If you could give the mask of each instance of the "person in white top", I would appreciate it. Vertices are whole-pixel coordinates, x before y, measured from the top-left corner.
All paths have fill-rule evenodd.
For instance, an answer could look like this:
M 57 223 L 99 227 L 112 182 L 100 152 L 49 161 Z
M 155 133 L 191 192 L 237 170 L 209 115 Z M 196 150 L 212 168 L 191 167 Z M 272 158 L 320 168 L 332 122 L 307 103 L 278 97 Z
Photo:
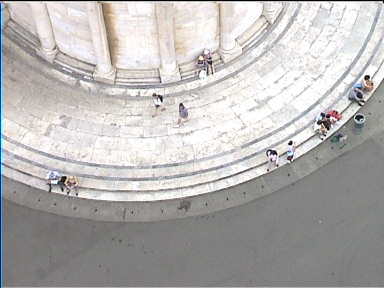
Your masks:
M 156 117 L 158 113 L 158 111 L 161 106 L 163 106 L 163 96 L 161 95 L 159 95 L 155 93 L 153 93 L 152 98 L 153 96 L 153 101 L 155 108 L 155 112 L 152 116 L 152 117 Z M 162 107 L 161 110 L 162 111 L 166 110 L 165 109 L 165 107 Z
M 295 150 L 295 146 L 292 140 L 291 139 L 288 143 L 287 156 L 287 160 L 291 162 L 292 164 L 294 155 Z
M 49 187 L 48 193 L 49 191 L 50 193 L 52 189 L 52 185 L 59 185 L 62 192 L 64 188 L 64 182 L 65 176 L 62 176 L 59 172 L 55 171 L 49 171 L 46 177 L 47 183 L 47 184 Z

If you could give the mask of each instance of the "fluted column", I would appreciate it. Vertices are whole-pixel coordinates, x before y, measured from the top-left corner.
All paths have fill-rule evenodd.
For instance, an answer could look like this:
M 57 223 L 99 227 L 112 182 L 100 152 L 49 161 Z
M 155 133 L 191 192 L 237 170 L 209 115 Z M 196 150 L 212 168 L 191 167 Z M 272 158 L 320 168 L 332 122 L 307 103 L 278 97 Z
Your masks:
M 281 11 L 283 7 L 282 3 L 280 2 L 270 1 L 272 2 L 263 2 L 263 10 L 262 15 L 264 15 L 264 16 L 270 24 L 274 23 L 276 19 Z
M 166 3 L 160 2 L 162 3 L 155 3 L 156 17 L 157 21 L 158 33 L 158 41 L 160 56 L 160 75 L 162 83 L 177 81 L 181 79 L 179 68 L 176 59 L 176 55 L 174 37 L 174 11 L 173 4 L 164 2 Z
M 108 40 L 107 35 L 101 3 L 93 1 L 95 2 L 87 2 L 87 9 L 89 25 L 90 27 L 92 40 L 96 58 L 96 68 L 93 75 L 94 79 L 99 81 L 113 84 L 115 82 L 116 68 L 112 64 L 111 60 Z
M 234 34 L 233 36 L 233 31 L 237 20 L 235 16 L 235 11 L 234 6 L 238 3 L 224 2 L 219 3 L 220 27 L 220 46 L 219 53 L 223 61 L 227 62 L 238 56 L 242 53 L 242 49 L 236 40 Z
M 58 51 L 57 49 L 51 22 L 46 4 L 45 2 L 39 1 L 37 2 L 30 2 L 30 6 L 32 11 L 33 17 L 36 24 L 36 28 L 37 32 L 41 45 L 40 49 L 37 52 L 47 60 L 52 63 Z

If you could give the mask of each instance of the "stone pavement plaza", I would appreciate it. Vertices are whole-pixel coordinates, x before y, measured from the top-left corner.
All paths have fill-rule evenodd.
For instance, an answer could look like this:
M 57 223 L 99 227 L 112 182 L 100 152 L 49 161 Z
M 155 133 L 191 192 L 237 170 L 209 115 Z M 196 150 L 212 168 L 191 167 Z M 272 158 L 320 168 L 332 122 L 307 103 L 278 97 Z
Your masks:
M 383 46 L 384 26 L 383 2 L 287 2 L 284 10 L 275 26 L 241 56 L 206 79 L 154 87 L 112 86 L 90 82 L 62 72 L 54 65 L 45 63 L 30 50 L 21 32 L 8 26 L 4 32 L 3 54 L 4 64 L 4 95 L 3 176 L 39 188 L 41 192 L 19 193 L 5 193 L 5 198 L 27 206 L 69 216 L 115 221 L 144 221 L 194 215 L 238 205 L 275 191 L 276 187 L 263 182 L 262 175 L 266 173 L 265 150 L 273 146 L 283 156 L 289 139 L 298 144 L 296 157 L 301 157 L 322 142 L 312 131 L 313 120 L 319 112 L 335 108 L 343 113 L 343 119 L 336 126 L 335 131 L 357 112 L 360 107 L 347 99 L 348 89 L 365 74 L 370 74 L 377 86 L 384 77 L 384 50 Z M 64 174 L 78 176 L 80 183 L 79 197 L 70 197 L 70 201 L 62 201 L 66 197 L 58 188 L 48 195 L 44 178 L 48 170 L 57 170 Z M 260 188 L 238 197 L 227 196 L 224 189 L 256 178 L 260 180 Z M 166 110 L 152 119 L 153 107 L 151 96 L 154 91 L 164 95 Z M 189 109 L 190 119 L 183 127 L 175 128 L 180 101 Z M 301 176 L 307 175 L 311 170 L 299 172 Z M 51 205 L 42 204 L 48 199 Z

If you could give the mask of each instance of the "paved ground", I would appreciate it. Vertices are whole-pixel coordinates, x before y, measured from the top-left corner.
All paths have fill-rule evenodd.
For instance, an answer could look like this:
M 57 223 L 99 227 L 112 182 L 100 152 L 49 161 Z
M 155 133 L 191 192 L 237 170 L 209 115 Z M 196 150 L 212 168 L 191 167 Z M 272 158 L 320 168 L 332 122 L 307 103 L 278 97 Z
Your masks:
M 373 132 L 367 140 L 302 180 L 273 194 L 243 206 L 204 216 L 153 223 L 106 223 L 67 218 L 26 208 L 4 201 L 4 285 L 53 286 L 106 286 L 129 285 L 144 286 L 204 286 L 209 285 L 220 286 L 239 285 L 330 286 L 384 286 L 384 209 L 384 130 L 375 122 L 382 118 L 379 105 L 384 94 L 384 85 L 380 86 L 375 98 L 362 111 L 370 116 L 366 129 Z M 247 189 L 255 189 L 250 182 Z

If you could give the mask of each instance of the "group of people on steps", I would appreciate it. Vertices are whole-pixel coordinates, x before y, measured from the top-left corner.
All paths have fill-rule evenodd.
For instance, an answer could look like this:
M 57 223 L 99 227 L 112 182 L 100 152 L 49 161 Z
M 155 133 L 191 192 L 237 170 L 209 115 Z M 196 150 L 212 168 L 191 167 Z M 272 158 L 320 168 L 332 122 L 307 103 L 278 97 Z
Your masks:
M 46 177 L 50 193 L 52 189 L 52 185 L 58 185 L 63 193 L 65 188 L 68 196 L 71 191 L 75 191 L 76 196 L 78 196 L 78 190 L 79 182 L 75 176 L 65 176 L 56 171 L 49 171 Z M 319 135 L 321 140 L 323 140 L 334 124 L 342 118 L 342 116 L 337 110 L 331 110 L 327 112 L 322 112 L 315 118 L 314 131 Z M 353 85 L 353 86 L 348 95 L 349 99 L 362 107 L 365 103 L 364 95 L 372 91 L 374 87 L 374 84 L 371 79 L 370 75 L 365 75 L 361 81 Z M 205 49 L 202 55 L 199 56 L 198 62 L 198 66 L 208 73 L 214 73 L 214 71 L 211 54 L 209 50 Z M 279 167 L 279 153 L 274 149 L 269 149 L 265 152 L 268 159 L 267 171 L 269 172 L 272 166 Z M 152 96 L 155 111 L 152 117 L 156 117 L 159 111 L 165 111 L 164 102 L 164 97 L 154 92 Z M 178 127 L 182 126 L 184 122 L 188 121 L 188 110 L 183 103 L 179 103 L 179 117 L 177 123 Z M 288 143 L 286 154 L 286 160 L 291 163 L 293 161 L 295 150 L 294 142 L 291 139 Z

